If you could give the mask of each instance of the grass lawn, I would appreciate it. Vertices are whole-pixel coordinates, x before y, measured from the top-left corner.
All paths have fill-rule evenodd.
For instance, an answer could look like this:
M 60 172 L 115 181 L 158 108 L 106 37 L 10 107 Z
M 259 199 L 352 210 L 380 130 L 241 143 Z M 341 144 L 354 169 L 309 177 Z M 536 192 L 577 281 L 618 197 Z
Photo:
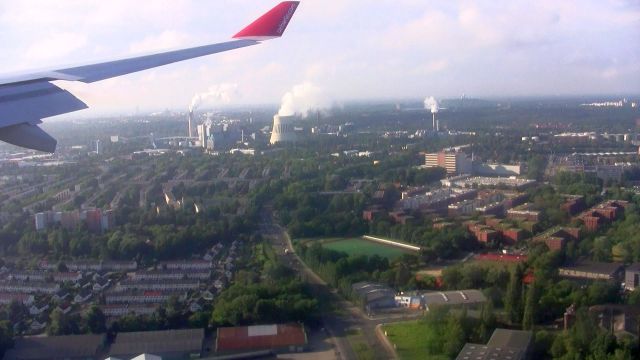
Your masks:
M 323 247 L 329 249 L 344 252 L 350 255 L 368 255 L 366 256 L 378 255 L 392 260 L 404 254 L 411 254 L 412 252 L 403 249 L 374 242 L 358 238 L 351 238 L 349 239 L 339 239 L 323 242 Z
M 403 360 L 419 359 L 423 359 L 427 358 L 427 349 L 421 336 L 427 332 L 427 325 L 416 320 L 412 321 L 409 321 L 383 325 L 383 330 L 385 332 L 391 343 L 395 345 L 399 358 Z M 445 356 L 429 356 L 429 359 L 433 359 L 442 360 L 449 358 Z

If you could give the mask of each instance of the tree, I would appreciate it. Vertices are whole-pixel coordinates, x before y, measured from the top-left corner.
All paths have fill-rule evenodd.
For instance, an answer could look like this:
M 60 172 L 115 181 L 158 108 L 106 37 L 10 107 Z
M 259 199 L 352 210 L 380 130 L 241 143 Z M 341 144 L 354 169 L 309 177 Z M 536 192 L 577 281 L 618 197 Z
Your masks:
M 463 326 L 462 325 L 462 318 L 457 316 L 449 316 L 445 330 L 444 335 L 444 345 L 443 352 L 452 358 L 454 358 L 460 351 L 464 345 L 466 338 Z
M 491 333 L 495 328 L 496 324 L 496 318 L 494 312 L 493 304 L 491 300 L 489 300 L 482 304 L 480 316 L 481 324 L 479 330 L 479 337 L 483 342 L 488 339 Z
M 525 304 L 522 322 L 523 329 L 527 330 L 531 330 L 536 321 L 538 309 L 539 291 L 539 287 L 537 282 L 532 283 L 527 291 Z
M 92 305 L 84 314 L 84 323 L 86 328 L 92 333 L 97 334 L 102 333 L 106 331 L 106 319 L 104 314 L 98 306 Z
M 0 322 L 0 357 L 3 357 L 7 350 L 13 347 L 13 334 L 11 330 L 11 323 L 7 321 Z
M 505 299 L 505 311 L 511 323 L 514 323 L 521 319 L 522 297 L 522 270 L 520 266 L 518 266 L 511 270 L 509 283 L 506 290 Z
M 73 315 L 69 316 L 65 315 L 60 309 L 56 308 L 51 312 L 50 317 L 50 323 L 47 329 L 47 335 L 61 335 L 76 334 L 80 332 L 78 323 L 79 318 Z

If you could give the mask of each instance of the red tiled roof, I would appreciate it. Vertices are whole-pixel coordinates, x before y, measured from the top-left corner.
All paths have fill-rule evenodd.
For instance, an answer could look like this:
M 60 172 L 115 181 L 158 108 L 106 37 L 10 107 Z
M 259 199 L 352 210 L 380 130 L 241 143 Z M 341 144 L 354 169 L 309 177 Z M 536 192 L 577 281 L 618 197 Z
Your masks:
M 271 349 L 292 346 L 304 346 L 307 341 L 305 332 L 303 326 L 299 324 L 280 324 L 276 325 L 268 325 L 245 327 L 235 327 L 219 328 L 216 343 L 216 351 L 220 352 L 233 351 L 238 351 L 262 349 Z

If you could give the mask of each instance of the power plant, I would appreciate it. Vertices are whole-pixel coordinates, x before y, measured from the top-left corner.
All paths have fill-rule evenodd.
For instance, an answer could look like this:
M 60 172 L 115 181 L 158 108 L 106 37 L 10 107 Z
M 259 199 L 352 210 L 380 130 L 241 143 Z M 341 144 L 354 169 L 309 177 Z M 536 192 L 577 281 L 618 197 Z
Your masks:
M 283 116 L 276 114 L 273 118 L 273 126 L 270 140 L 270 144 L 275 144 L 283 142 L 296 142 L 296 136 L 293 125 L 290 123 L 294 120 L 294 116 Z

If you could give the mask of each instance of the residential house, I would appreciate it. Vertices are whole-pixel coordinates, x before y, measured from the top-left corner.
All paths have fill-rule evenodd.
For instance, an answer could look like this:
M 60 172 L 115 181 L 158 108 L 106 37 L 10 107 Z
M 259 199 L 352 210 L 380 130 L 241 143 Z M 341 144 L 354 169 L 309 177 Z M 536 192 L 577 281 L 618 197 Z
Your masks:
M 97 279 L 93 285 L 92 290 L 95 292 L 100 292 L 107 288 L 110 284 L 111 283 L 110 279 L 109 279 L 105 277 Z
M 24 293 L 2 292 L 0 295 L 0 305 L 7 305 L 14 301 L 21 303 L 26 306 L 31 306 L 34 302 L 34 296 L 30 294 Z
M 59 289 L 52 297 L 52 299 L 57 302 L 60 302 L 65 300 L 69 297 L 71 296 L 68 291 L 64 289 Z
M 92 293 L 90 289 L 81 289 L 78 293 L 74 298 L 74 303 L 84 303 L 89 300 L 92 296 Z
M 41 315 L 34 319 L 31 323 L 29 327 L 31 331 L 36 332 L 42 331 L 43 330 L 47 327 L 48 323 L 48 316 L 45 314 L 41 314 Z M 5 359 L 11 358 L 7 355 L 5 355 Z
M 59 310 L 64 314 L 66 314 L 70 312 L 72 308 L 72 307 L 71 303 L 67 302 L 63 302 L 65 303 L 60 304 L 55 308 Z
M 47 310 L 49 309 L 49 305 L 47 302 L 43 301 L 37 301 L 39 302 L 34 302 L 29 308 L 29 314 L 33 316 L 36 316 L 41 314 Z

